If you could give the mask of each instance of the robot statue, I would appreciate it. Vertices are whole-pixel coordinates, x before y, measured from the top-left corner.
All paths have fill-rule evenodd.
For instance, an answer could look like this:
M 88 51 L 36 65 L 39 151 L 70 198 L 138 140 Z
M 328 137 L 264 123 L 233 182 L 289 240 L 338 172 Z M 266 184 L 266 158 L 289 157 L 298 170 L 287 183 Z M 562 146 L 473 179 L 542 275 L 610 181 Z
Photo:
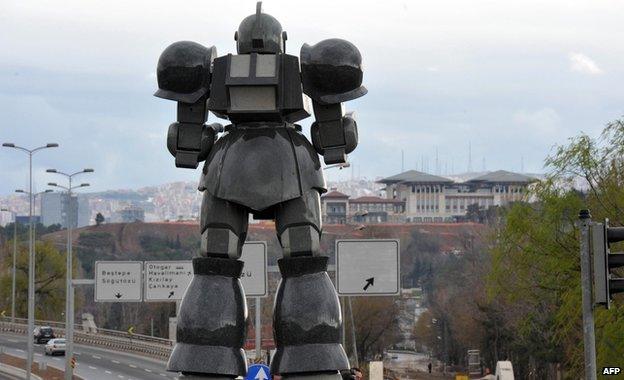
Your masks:
M 352 43 L 339 39 L 328 39 L 311 46 L 304 43 L 299 58 L 285 53 L 287 35 L 275 18 L 262 12 L 259 2 L 255 13 L 245 18 L 234 35 L 238 53 L 217 57 L 215 46 L 207 48 L 195 42 L 181 41 L 168 46 L 160 56 L 157 69 L 158 89 L 156 96 L 177 102 L 177 121 L 168 128 L 167 145 L 177 167 L 197 168 L 199 162 L 205 161 L 199 186 L 203 194 L 201 213 L 201 245 L 199 257 L 193 259 L 194 277 L 181 303 L 177 328 L 177 341 L 168 363 L 168 369 L 190 377 L 230 379 L 247 374 L 246 359 L 243 348 L 246 336 L 247 312 L 245 297 L 239 278 L 244 264 L 239 260 L 246 237 L 250 212 L 257 219 L 274 219 L 284 257 L 277 262 L 282 276 L 275 299 L 273 324 L 276 348 L 271 371 L 289 379 L 340 379 L 339 371 L 350 368 L 342 344 L 342 323 L 339 300 L 326 271 L 328 258 L 319 254 L 321 229 L 320 196 L 326 189 L 318 154 L 322 155 L 326 164 L 345 163 L 347 154 L 355 149 L 358 139 L 356 121 L 349 115 L 345 115 L 342 103 L 365 95 L 367 91 L 362 85 L 361 54 Z M 296 122 L 309 116 L 310 99 L 316 120 L 311 127 L 312 144 L 307 140 Z M 208 111 L 232 123 L 224 128 L 218 124 L 206 125 Z

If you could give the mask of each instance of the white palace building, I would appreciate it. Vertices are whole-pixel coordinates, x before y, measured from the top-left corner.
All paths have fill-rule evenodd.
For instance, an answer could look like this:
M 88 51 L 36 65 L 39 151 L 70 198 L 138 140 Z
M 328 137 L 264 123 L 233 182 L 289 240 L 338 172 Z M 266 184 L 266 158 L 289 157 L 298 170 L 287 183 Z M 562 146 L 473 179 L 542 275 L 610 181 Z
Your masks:
M 385 185 L 386 199 L 404 202 L 404 215 L 401 219 L 405 222 L 421 222 L 425 223 L 438 222 L 452 222 L 458 217 L 464 216 L 469 205 L 478 204 L 480 208 L 486 209 L 492 206 L 501 206 L 516 201 L 527 201 L 527 188 L 538 179 L 521 174 L 501 170 L 492 172 L 463 182 L 456 182 L 450 179 L 412 170 L 377 181 Z

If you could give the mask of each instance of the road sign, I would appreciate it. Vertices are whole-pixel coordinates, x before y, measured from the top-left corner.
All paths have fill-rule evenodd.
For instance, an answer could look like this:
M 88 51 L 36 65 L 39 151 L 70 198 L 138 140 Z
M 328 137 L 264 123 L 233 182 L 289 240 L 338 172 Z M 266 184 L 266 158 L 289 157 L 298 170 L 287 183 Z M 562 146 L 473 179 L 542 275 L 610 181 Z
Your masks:
M 400 291 L 399 283 L 400 275 L 400 253 L 398 240 L 375 239 L 368 239 L 364 240 L 336 240 L 336 274 L 337 291 L 339 295 L 352 296 L 398 295 Z
M 271 380 L 272 378 L 269 367 L 265 365 L 260 364 L 249 365 L 248 369 L 247 374 L 244 380 Z
M 267 288 L 267 247 L 266 242 L 246 242 L 243 247 L 241 259 L 244 263 L 243 272 L 241 278 L 241 282 L 246 296 L 251 297 L 264 297 L 268 295 Z
M 145 301 L 177 301 L 182 299 L 185 292 L 193 277 L 193 272 L 192 261 L 146 261 L 144 267 L 145 280 L 144 285 L 144 297 Z
M 139 261 L 95 261 L 95 302 L 138 302 L 142 301 L 142 271 L 143 263 Z

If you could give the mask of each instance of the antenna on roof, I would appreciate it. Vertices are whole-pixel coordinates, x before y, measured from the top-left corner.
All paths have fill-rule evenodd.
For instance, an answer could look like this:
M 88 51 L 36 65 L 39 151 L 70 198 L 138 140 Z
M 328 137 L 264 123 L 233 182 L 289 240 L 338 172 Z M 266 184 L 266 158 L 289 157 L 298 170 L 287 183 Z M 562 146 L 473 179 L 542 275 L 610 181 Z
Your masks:
M 471 147 L 471 143 L 469 140 L 468 153 L 468 166 L 467 170 L 468 172 L 472 172 L 472 156 Z
M 259 16 L 262 12 L 262 1 L 258 1 L 256 5 L 256 16 Z
M 436 151 L 435 166 L 435 174 L 440 175 L 439 164 L 438 147 L 436 147 Z
M 404 151 L 405 150 L 401 149 L 401 173 L 405 172 L 404 171 Z

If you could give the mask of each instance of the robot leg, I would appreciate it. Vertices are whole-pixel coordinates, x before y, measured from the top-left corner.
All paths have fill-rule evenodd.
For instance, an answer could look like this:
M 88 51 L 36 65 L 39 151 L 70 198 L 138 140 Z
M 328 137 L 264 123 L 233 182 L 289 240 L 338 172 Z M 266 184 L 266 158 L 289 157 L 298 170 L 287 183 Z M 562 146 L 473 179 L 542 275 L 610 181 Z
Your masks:
M 321 225 L 319 192 L 312 190 L 301 197 L 278 205 L 276 209 L 276 226 L 279 239 L 284 249 L 285 257 L 278 262 L 282 278 L 277 291 L 275 303 L 273 325 L 277 349 L 272 364 L 271 371 L 292 380 L 300 378 L 309 379 L 340 379 L 339 371 L 349 368 L 348 360 L 342 345 L 342 322 L 340 306 L 337 294 L 327 272 L 328 257 L 319 255 L 319 245 Z
M 203 200 L 201 215 L 202 238 L 200 256 L 193 259 L 194 276 L 184 296 L 179 312 L 177 328 L 177 341 L 169 360 L 167 370 L 185 374 L 183 375 L 228 379 L 246 375 L 247 370 L 245 353 L 243 348 L 246 335 L 247 309 L 244 293 L 239 279 L 244 265 L 239 259 L 247 232 L 248 211 L 241 206 L 215 197 L 205 191 Z

